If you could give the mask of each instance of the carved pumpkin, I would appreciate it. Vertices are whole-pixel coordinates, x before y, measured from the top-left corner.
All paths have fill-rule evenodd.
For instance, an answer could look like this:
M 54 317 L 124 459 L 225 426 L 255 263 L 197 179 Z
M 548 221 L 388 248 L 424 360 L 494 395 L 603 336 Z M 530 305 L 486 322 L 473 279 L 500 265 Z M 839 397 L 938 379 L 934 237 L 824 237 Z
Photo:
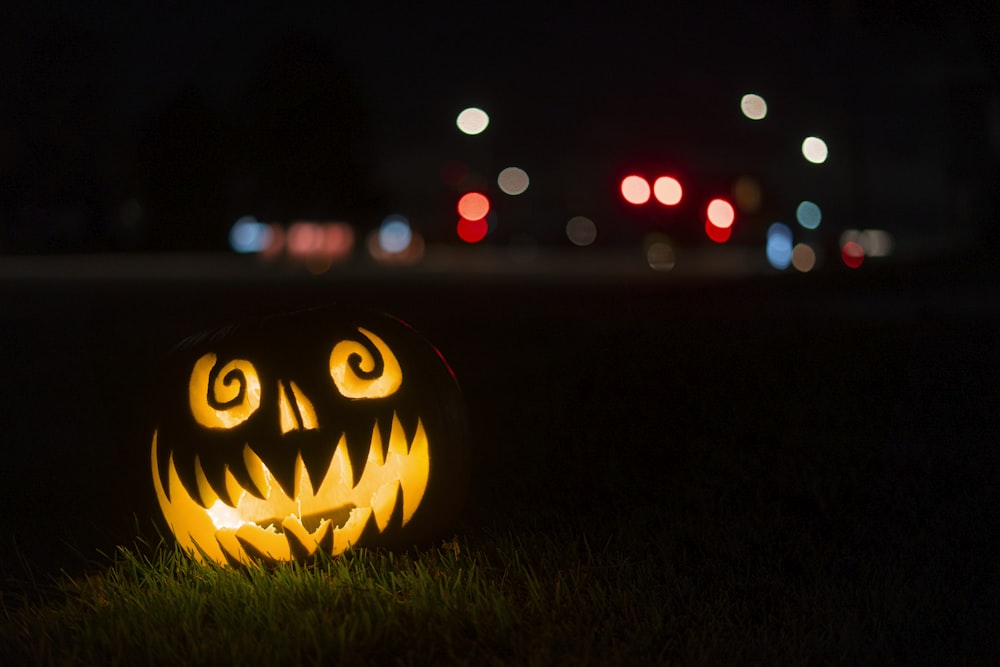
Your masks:
M 316 309 L 220 328 L 185 341 L 172 351 L 157 384 L 159 397 L 151 453 L 154 489 L 165 519 L 181 545 L 199 559 L 225 564 L 306 559 L 321 549 L 336 555 L 354 545 L 406 546 L 438 536 L 457 515 L 467 482 L 465 417 L 457 382 L 440 353 L 407 325 L 391 317 L 362 311 Z

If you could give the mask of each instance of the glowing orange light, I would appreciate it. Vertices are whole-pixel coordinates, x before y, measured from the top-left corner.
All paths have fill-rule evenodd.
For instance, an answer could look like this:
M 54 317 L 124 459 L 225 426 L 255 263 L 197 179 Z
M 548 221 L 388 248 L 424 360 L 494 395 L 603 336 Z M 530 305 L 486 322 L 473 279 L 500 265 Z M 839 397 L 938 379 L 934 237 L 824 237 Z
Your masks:
M 804 243 L 799 243 L 793 248 L 791 262 L 794 268 L 803 273 L 811 271 L 816 265 L 817 260 L 815 251 L 812 247 Z
M 473 221 L 481 220 L 485 218 L 490 208 L 490 203 L 487 197 L 481 193 L 475 192 L 469 192 L 462 196 L 459 200 L 457 207 L 459 215 L 466 220 Z
M 724 243 L 729 240 L 732 232 L 732 226 L 722 227 L 717 226 L 710 221 L 712 220 L 706 220 L 705 225 L 705 231 L 707 236 L 713 241 L 717 243 Z
M 678 204 L 682 198 L 683 190 L 681 184 L 675 178 L 668 176 L 661 176 L 654 181 L 653 190 L 655 197 L 660 203 L 670 206 Z
M 723 199 L 712 199 L 708 205 L 707 212 L 708 222 L 717 227 L 727 229 L 732 226 L 735 218 L 735 212 L 733 206 L 727 201 Z
M 854 269 L 859 268 L 862 264 L 864 260 L 864 251 L 862 247 L 859 243 L 852 241 L 848 241 L 842 246 L 841 253 L 842 260 L 847 267 Z
M 651 191 L 649 183 L 645 178 L 637 175 L 629 175 L 624 178 L 621 183 L 621 192 L 626 201 L 632 204 L 639 205 L 646 203 L 650 199 Z
M 488 222 L 484 219 L 472 220 L 463 218 L 458 221 L 456 230 L 459 238 L 467 243 L 476 243 L 482 240 L 486 235 L 488 231 Z

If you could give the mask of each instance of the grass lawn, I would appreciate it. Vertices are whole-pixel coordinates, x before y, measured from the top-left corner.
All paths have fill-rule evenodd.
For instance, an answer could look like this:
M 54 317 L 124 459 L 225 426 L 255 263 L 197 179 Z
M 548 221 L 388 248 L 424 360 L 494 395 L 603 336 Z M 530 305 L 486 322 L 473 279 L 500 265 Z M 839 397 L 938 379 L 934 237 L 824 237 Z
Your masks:
M 481 332 L 452 358 L 469 398 L 477 452 L 477 485 L 454 537 L 409 553 L 360 550 L 312 564 L 240 571 L 196 565 L 167 541 L 147 537 L 64 574 L 8 566 L 0 611 L 0 654 L 8 664 L 595 664 L 996 664 L 1000 657 L 996 521 L 996 441 L 997 357 L 986 324 L 814 319 L 801 325 L 703 321 L 697 327 L 647 326 L 591 328 L 571 338 L 572 323 L 521 318 L 499 333 L 484 321 Z M 534 347 L 510 341 L 530 334 Z M 518 365 L 504 346 L 521 351 Z

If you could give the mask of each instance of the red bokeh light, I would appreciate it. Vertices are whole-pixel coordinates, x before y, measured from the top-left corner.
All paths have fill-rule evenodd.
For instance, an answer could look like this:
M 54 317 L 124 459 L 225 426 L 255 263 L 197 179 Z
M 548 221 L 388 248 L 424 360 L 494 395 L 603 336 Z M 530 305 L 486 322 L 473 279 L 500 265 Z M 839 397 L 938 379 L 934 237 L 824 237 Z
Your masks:
M 456 232 L 459 238 L 467 243 L 476 243 L 482 240 L 486 235 L 488 231 L 488 223 L 485 219 L 471 220 L 464 217 L 457 222 Z
M 732 232 L 732 225 L 725 227 L 720 227 L 712 223 L 712 220 L 706 220 L 705 225 L 705 233 L 711 240 L 717 243 L 724 243 L 729 240 Z
M 841 252 L 842 260 L 847 267 L 854 269 L 859 268 L 862 264 L 864 260 L 864 251 L 862 247 L 858 242 L 850 241 L 843 245 Z
M 486 217 L 490 209 L 490 203 L 488 199 L 484 194 L 477 192 L 469 192 L 462 196 L 458 202 L 457 209 L 460 216 L 464 219 L 470 221 L 476 221 L 481 220 Z
M 661 176 L 654 181 L 653 192 L 655 197 L 662 205 L 672 206 L 678 204 L 681 200 L 683 193 L 682 186 L 678 180 L 670 176 Z
M 730 228 L 733 224 L 735 217 L 735 212 L 733 206 L 726 200 L 717 198 L 710 201 L 707 207 L 707 216 L 709 223 L 719 228 Z
M 645 204 L 650 199 L 651 193 L 650 185 L 646 179 L 637 175 L 628 175 L 621 182 L 620 188 L 622 195 L 627 202 L 637 205 Z

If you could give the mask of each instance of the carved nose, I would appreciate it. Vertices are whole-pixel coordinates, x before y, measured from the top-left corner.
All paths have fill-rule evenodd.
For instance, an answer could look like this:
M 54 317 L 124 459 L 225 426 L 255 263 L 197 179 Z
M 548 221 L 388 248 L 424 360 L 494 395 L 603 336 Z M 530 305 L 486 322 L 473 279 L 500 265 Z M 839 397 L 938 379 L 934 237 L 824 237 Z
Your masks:
M 286 382 L 279 380 L 278 384 L 279 394 L 279 407 L 281 431 L 283 435 L 293 430 L 313 430 L 318 428 L 317 418 L 314 407 L 295 383 L 291 381 Z

